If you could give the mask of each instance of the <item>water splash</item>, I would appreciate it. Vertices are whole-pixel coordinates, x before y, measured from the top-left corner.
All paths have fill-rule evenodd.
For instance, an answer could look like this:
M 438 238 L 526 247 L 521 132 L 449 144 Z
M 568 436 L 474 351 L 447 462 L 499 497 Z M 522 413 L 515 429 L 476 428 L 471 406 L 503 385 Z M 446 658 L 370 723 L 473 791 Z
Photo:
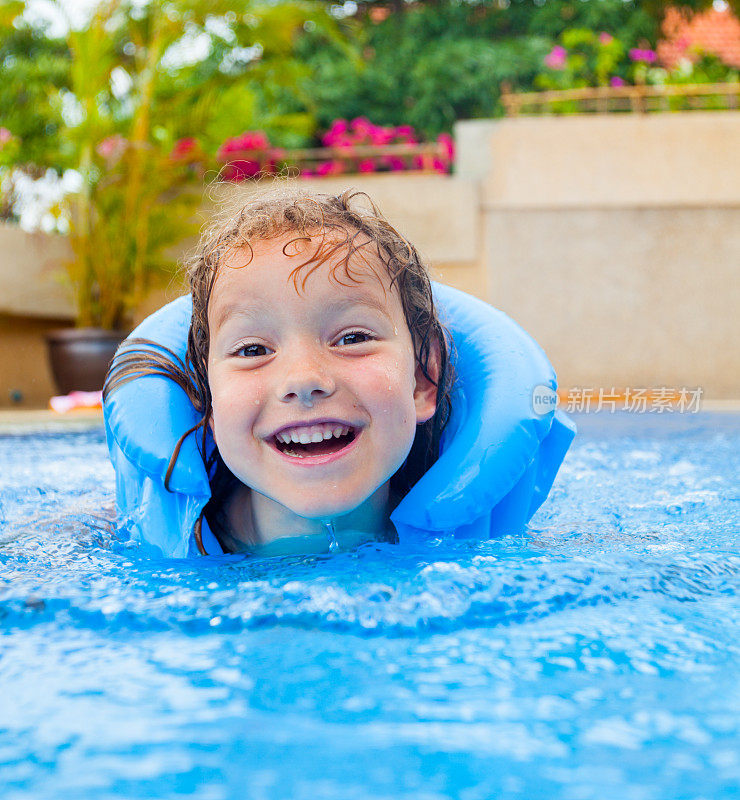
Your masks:
M 325 520 L 323 523 L 326 529 L 327 538 L 329 545 L 329 551 L 334 552 L 339 549 L 339 545 L 335 533 L 335 529 L 334 524 L 332 520 Z
M 736 476 L 740 470 L 740 416 L 669 419 L 579 419 L 579 434 L 548 498 L 525 534 L 485 540 L 401 535 L 400 543 L 370 542 L 348 547 L 353 532 L 321 519 L 329 544 L 341 539 L 339 551 L 327 556 L 324 539 L 310 535 L 311 553 L 255 558 L 234 555 L 216 558 L 164 559 L 144 551 L 113 525 L 113 478 L 102 433 L 0 439 L 0 518 L 0 601 L 5 669 L 2 683 L 14 701 L 0 705 L 3 780 L 14 800 L 125 795 L 133 800 L 170 794 L 173 781 L 191 793 L 219 774 L 227 787 L 213 800 L 228 800 L 230 786 L 259 780 L 259 796 L 368 800 L 373 797 L 416 798 L 430 751 L 445 781 L 433 784 L 434 797 L 523 797 L 673 800 L 677 797 L 734 798 L 740 761 L 737 755 L 740 571 Z M 188 758 L 196 766 L 185 775 L 180 766 Z M 336 736 L 350 725 L 357 736 Z

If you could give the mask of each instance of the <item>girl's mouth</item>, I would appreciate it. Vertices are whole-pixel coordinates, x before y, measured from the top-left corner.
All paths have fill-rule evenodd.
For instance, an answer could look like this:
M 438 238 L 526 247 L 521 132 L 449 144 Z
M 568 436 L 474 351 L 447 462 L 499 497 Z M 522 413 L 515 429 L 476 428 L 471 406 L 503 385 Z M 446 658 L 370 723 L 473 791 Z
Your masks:
M 292 458 L 312 458 L 337 454 L 349 447 L 356 438 L 359 432 L 354 427 L 344 428 L 335 435 L 317 441 L 301 442 L 291 441 L 287 442 L 277 436 L 272 436 L 272 444 L 281 453 Z

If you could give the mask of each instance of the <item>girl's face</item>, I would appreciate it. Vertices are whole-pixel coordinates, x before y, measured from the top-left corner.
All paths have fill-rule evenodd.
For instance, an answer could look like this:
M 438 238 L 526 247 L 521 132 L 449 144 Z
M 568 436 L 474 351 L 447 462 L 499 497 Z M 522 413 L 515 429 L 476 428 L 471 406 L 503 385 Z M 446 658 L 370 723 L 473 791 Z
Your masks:
M 391 288 L 384 264 L 375 258 L 372 271 L 356 253 L 350 261 L 354 275 L 362 275 L 361 283 L 353 284 L 338 270 L 339 283 L 329 275 L 335 262 L 330 259 L 308 276 L 304 289 L 297 289 L 290 275 L 315 249 L 316 241 L 287 244 L 296 236 L 292 234 L 255 243 L 251 262 L 247 251 L 235 251 L 220 265 L 208 308 L 210 335 L 208 375 L 212 397 L 214 437 L 224 462 L 242 483 L 300 517 L 319 520 L 341 516 L 360 507 L 387 487 L 389 479 L 400 467 L 411 449 L 417 425 L 431 418 L 435 411 L 436 389 L 416 365 L 414 347 L 396 288 Z M 299 288 L 305 272 L 298 273 Z

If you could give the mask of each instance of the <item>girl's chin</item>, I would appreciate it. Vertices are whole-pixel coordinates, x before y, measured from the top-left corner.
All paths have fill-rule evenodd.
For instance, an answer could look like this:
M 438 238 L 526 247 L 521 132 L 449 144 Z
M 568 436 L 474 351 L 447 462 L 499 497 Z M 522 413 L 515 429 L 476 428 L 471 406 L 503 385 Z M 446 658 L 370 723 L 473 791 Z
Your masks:
M 290 497 L 290 503 L 286 503 L 285 507 L 298 516 L 307 520 L 324 521 L 336 519 L 357 512 L 364 517 L 362 510 L 371 499 L 376 492 L 368 492 L 346 494 L 330 497 L 330 489 L 324 491 L 318 490 L 303 498 Z M 368 513 L 373 516 L 371 510 L 367 508 Z
M 296 507 L 295 505 L 288 508 L 299 517 L 309 520 L 318 521 L 325 521 L 339 518 L 347 515 L 361 506 L 364 500 L 356 502 L 337 503 L 316 505 L 309 504 L 305 506 Z

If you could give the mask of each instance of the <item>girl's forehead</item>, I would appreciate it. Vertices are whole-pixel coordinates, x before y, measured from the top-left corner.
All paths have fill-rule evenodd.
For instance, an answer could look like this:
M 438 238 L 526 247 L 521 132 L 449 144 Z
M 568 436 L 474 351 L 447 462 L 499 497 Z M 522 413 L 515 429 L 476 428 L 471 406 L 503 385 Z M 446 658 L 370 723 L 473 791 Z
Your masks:
M 296 241 L 296 234 L 273 239 L 256 241 L 252 246 L 235 248 L 222 258 L 208 303 L 208 315 L 214 331 L 232 317 L 288 317 L 309 308 L 320 317 L 361 306 L 372 308 L 400 327 L 404 321 L 403 305 L 396 285 L 392 284 L 385 265 L 369 247 L 362 252 L 349 253 L 345 247 L 323 259 L 324 250 L 311 240 Z
M 315 288 L 325 288 L 327 283 L 338 291 L 371 285 L 384 294 L 394 291 L 386 264 L 381 260 L 375 243 L 370 241 L 351 248 L 340 234 L 315 235 L 310 237 L 291 232 L 272 239 L 261 239 L 231 249 L 224 254 L 217 269 L 214 290 L 220 285 L 237 284 L 258 287 L 282 285 L 292 286 L 301 293 Z

